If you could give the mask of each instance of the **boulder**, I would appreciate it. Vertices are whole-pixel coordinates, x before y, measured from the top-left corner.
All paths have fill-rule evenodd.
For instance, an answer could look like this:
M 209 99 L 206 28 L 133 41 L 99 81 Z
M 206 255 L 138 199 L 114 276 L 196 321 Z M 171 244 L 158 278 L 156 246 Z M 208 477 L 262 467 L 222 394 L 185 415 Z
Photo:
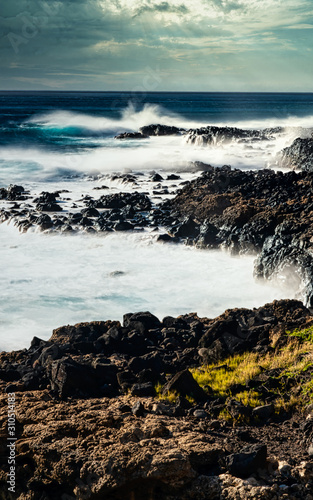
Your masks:
M 313 137 L 309 138 L 298 138 L 294 140 L 291 146 L 284 148 L 281 153 L 280 160 L 280 164 L 283 166 L 295 169 L 299 169 L 304 171 L 311 172 L 313 171 Z
M 209 398 L 203 389 L 202 389 L 193 377 L 189 370 L 185 370 L 176 374 L 164 387 L 162 392 L 165 396 L 168 392 L 175 391 L 180 395 L 184 397 L 188 396 L 193 398 L 197 401 L 205 401 Z
M 131 411 L 134 416 L 138 417 L 142 417 L 145 413 L 145 408 L 141 402 L 139 401 L 132 406 Z
M 132 396 L 143 397 L 154 397 L 156 394 L 155 388 L 151 382 L 147 382 L 149 383 L 140 383 L 134 384 L 131 388 L 131 394 Z
M 266 468 L 267 449 L 266 445 L 258 444 L 253 445 L 248 445 L 241 449 L 240 453 L 236 453 L 229 455 L 226 459 L 226 466 L 230 474 L 231 474 L 237 477 L 244 478 L 248 477 L 253 474 L 258 472 L 258 469 L 262 469 Z
M 148 332 L 148 330 L 162 327 L 161 326 L 161 323 L 158 318 L 149 312 L 139 312 L 134 314 L 130 313 L 123 316 L 123 326 L 131 330 L 132 329 L 136 330 L 139 333 L 143 335 Z
M 264 420 L 266 420 L 271 417 L 274 413 L 274 405 L 272 404 L 266 404 L 268 405 L 264 405 L 256 407 L 252 410 L 252 416 L 259 419 Z

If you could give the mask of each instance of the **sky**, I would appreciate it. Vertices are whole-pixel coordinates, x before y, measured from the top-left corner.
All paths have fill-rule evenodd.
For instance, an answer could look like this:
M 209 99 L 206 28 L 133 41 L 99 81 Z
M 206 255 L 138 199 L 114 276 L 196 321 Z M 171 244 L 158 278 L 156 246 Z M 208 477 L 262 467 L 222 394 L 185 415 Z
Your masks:
M 106 91 L 112 90 L 149 91 L 278 91 L 313 92 L 313 0 L 176 0 L 172 1 L 150 0 L 12 0 L 0 2 L 0 90 L 83 90 Z

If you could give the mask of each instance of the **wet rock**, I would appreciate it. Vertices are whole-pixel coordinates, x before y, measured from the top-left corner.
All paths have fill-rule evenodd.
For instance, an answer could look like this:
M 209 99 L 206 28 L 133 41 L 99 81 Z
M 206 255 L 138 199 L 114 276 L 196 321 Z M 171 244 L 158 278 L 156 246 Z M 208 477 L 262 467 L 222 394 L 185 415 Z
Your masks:
M 40 227 L 42 231 L 49 229 L 53 227 L 53 223 L 52 220 L 49 215 L 45 214 L 40 216 L 36 219 L 36 222 Z
M 188 131 L 185 136 L 186 142 L 190 144 L 202 145 L 218 146 L 222 144 L 226 144 L 236 140 L 237 141 L 253 142 L 261 140 L 266 142 L 271 136 L 267 130 L 262 131 L 258 130 L 250 130 L 240 129 L 233 127 L 227 127 L 209 126 Z
M 100 215 L 100 213 L 96 208 L 92 207 L 88 207 L 90 208 L 83 209 L 81 212 L 83 216 L 88 217 L 99 217 Z
M 11 184 L 7 189 L 3 188 L 0 189 L 0 199 L 5 199 L 10 201 L 21 200 L 26 200 L 25 191 L 23 187 L 24 186 L 14 185 Z
M 196 223 L 192 218 L 188 217 L 181 223 L 177 226 L 172 229 L 172 232 L 176 237 L 181 238 L 195 238 L 199 235 L 200 229 L 199 224 Z
M 158 125 L 152 125 L 144 126 L 139 129 L 140 133 L 141 133 L 148 136 L 160 136 L 173 135 L 177 135 L 184 131 L 184 129 L 178 128 L 174 126 L 170 126 L 157 124 Z
M 62 207 L 59 204 L 51 202 L 48 203 L 38 203 L 36 206 L 36 210 L 44 212 L 58 212 L 62 211 Z
M 283 166 L 295 169 L 300 169 L 304 171 L 311 172 L 313 171 L 313 137 L 309 138 L 298 138 L 294 140 L 291 146 L 284 148 L 281 153 L 280 160 L 280 164 Z
M 165 234 L 161 234 L 158 236 L 157 241 L 169 242 L 174 240 L 174 238 L 168 234 L 166 232 Z
M 80 221 L 80 225 L 83 227 L 90 227 L 93 225 L 93 221 L 90 218 L 86 217 L 82 217 L 82 219 Z
M 152 182 L 159 182 L 164 180 L 162 176 L 160 174 L 156 173 L 152 176 L 152 179 L 151 177 Z
M 126 132 L 124 133 L 120 133 L 113 138 L 121 140 L 130 139 L 146 139 L 150 136 L 143 133 L 137 132 Z
M 147 211 L 151 209 L 151 202 L 147 195 L 141 193 L 136 192 L 132 193 L 118 193 L 110 195 L 104 195 L 100 197 L 99 201 L 102 208 L 106 208 L 119 209 L 123 208 L 127 205 L 131 205 L 135 211 Z M 90 205 L 93 206 L 95 202 L 91 202 Z
M 60 194 L 56 193 L 58 194 L 47 192 L 42 192 L 39 197 L 35 198 L 34 198 L 33 202 L 39 204 L 45 204 L 56 203 L 56 197 Z
M 117 231 L 129 231 L 134 229 L 134 225 L 127 221 L 123 221 L 116 223 L 114 226 L 114 230 Z

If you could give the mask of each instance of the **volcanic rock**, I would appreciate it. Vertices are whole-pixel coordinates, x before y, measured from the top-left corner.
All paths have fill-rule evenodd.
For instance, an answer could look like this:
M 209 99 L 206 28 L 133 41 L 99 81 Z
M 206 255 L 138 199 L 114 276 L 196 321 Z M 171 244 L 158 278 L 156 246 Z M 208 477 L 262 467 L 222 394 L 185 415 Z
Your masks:
M 185 370 L 178 373 L 164 386 L 163 390 L 163 394 L 167 395 L 166 394 L 171 391 L 176 391 L 182 396 L 188 396 L 193 398 L 197 401 L 204 401 L 208 399 L 207 395 L 195 380 L 189 370 Z
M 144 126 L 139 129 L 140 133 L 141 133 L 148 136 L 160 136 L 173 135 L 177 135 L 184 131 L 184 129 L 175 127 L 176 126 L 171 126 L 156 124 L 158 125 L 154 125 Z
M 243 478 L 248 477 L 254 473 L 256 473 L 258 470 L 266 467 L 267 449 L 266 445 L 259 444 L 255 445 L 249 445 L 241 449 L 239 453 L 229 455 L 226 459 L 227 468 L 232 475 Z
M 313 171 L 313 137 L 309 138 L 296 138 L 290 146 L 283 149 L 280 156 L 279 163 L 283 166 L 295 169 L 299 169 L 304 171 L 311 172 Z
M 123 133 L 120 133 L 113 138 L 122 140 L 129 139 L 144 139 L 149 138 L 149 135 L 143 133 L 137 132 L 127 132 Z

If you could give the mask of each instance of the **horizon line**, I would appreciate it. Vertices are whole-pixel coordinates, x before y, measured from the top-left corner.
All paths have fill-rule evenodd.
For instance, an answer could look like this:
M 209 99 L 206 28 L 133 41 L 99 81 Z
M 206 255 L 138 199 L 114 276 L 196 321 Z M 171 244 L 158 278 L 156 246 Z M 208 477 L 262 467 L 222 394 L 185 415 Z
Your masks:
M 0 88 L 0 93 L 29 93 L 33 92 L 40 93 L 113 93 L 142 94 L 146 94 L 179 93 L 184 94 L 188 93 L 203 94 L 208 94 L 212 93 L 217 94 L 313 94 L 313 91 L 216 91 L 212 90 L 208 91 L 177 91 L 173 90 L 167 91 L 168 90 L 156 91 L 149 91 L 141 92 L 143 91 L 123 90 L 47 90 L 39 89 L 24 90 L 20 89 L 12 90 L 1 90 Z

